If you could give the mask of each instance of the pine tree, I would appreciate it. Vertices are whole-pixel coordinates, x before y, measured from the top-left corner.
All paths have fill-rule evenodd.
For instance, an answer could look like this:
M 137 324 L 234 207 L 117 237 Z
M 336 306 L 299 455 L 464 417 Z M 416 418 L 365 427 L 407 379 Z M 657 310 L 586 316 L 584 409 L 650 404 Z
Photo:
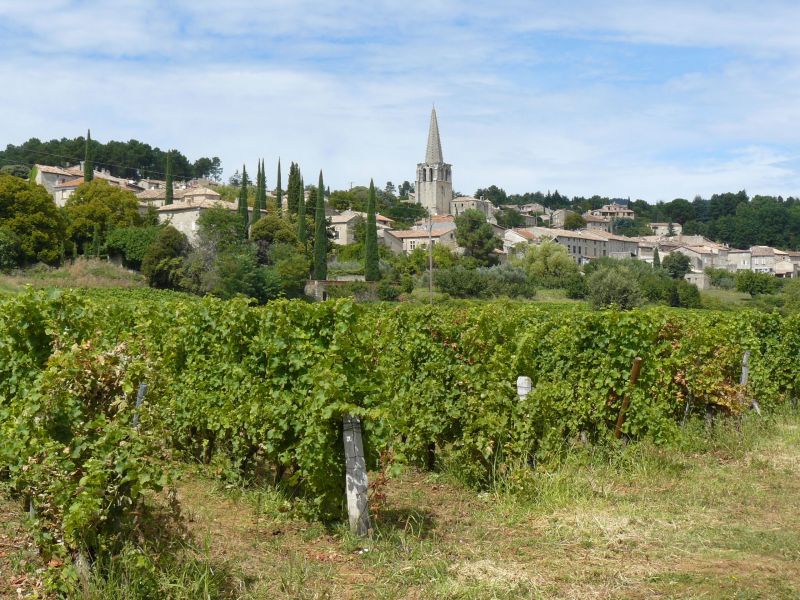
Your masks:
M 87 130 L 87 136 L 85 144 L 84 171 L 84 181 L 88 182 L 92 181 L 93 177 L 93 163 L 91 149 L 91 137 L 90 130 Z
M 660 268 L 661 266 L 660 256 L 659 253 L 658 248 L 654 248 L 653 255 L 653 268 Z
M 324 199 L 324 189 L 322 171 L 320 171 L 316 203 L 315 218 L 314 248 L 313 259 L 313 274 L 312 278 L 316 280 L 327 280 L 327 232 Z
M 279 214 L 282 209 L 282 198 L 283 194 L 281 178 L 281 168 L 280 157 L 278 161 L 277 176 L 275 192 L 275 200 L 276 210 Z
M 174 196 L 173 183 L 172 169 L 171 162 L 171 151 L 168 151 L 166 155 L 166 170 L 165 177 L 166 183 L 165 200 L 164 205 L 172 205 Z
M 242 224 L 244 236 L 246 239 L 248 236 L 249 223 L 248 212 L 248 180 L 245 166 L 243 164 L 241 186 L 238 198 L 238 212 L 242 220 Z
M 261 217 L 261 212 L 265 202 L 265 178 L 263 160 L 259 160 L 258 165 L 256 185 L 256 196 L 251 221 L 251 226 L 255 224 Z
M 376 197 L 374 184 L 372 180 L 370 182 L 367 211 L 366 234 L 365 239 L 365 281 L 376 281 L 380 279 L 379 258 L 377 236 L 376 213 Z

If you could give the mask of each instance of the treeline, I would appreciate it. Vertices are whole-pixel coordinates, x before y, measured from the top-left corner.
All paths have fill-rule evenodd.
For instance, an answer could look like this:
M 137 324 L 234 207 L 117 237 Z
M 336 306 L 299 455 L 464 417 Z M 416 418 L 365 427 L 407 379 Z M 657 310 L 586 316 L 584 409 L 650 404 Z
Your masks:
M 112 140 L 104 144 L 95 140 L 89 141 L 95 169 L 109 171 L 112 175 L 129 179 L 153 178 L 164 179 L 167 151 L 133 139 L 126 142 Z M 53 166 L 70 166 L 78 163 L 84 158 L 86 149 L 86 137 L 80 136 L 72 139 L 65 138 L 42 141 L 37 138 L 32 138 L 19 145 L 8 144 L 5 150 L 0 152 L 0 167 L 11 174 L 27 176 L 18 171 L 20 166 L 29 170 L 35 163 Z M 202 157 L 192 162 L 183 154 L 176 150 L 171 150 L 172 175 L 177 179 L 206 178 L 220 180 L 222 173 L 222 166 L 219 157 Z M 17 172 L 11 171 L 15 167 Z
M 645 233 L 646 224 L 652 222 L 670 222 L 682 224 L 684 234 L 699 234 L 736 248 L 747 248 L 754 245 L 765 245 L 787 249 L 800 249 L 800 198 L 791 197 L 756 195 L 751 197 L 744 191 L 715 194 L 708 199 L 697 196 L 691 201 L 683 198 L 652 204 L 640 199 L 634 201 L 597 196 L 587 197 L 577 196 L 571 198 L 558 192 L 514 194 L 508 194 L 501 188 L 494 185 L 475 191 L 475 197 L 483 196 L 497 205 L 523 205 L 535 202 L 554 210 L 564 208 L 573 210 L 580 213 L 599 208 L 614 201 L 629 205 L 636 215 L 635 220 L 620 220 L 614 230 L 623 235 L 640 235 Z

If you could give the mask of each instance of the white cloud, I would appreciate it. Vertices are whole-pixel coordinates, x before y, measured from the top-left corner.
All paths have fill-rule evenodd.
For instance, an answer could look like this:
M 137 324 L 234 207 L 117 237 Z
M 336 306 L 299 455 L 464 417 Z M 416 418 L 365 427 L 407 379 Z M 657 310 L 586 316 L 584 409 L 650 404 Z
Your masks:
M 800 5 L 786 2 L 592 2 L 581 0 L 556 5 L 549 2 L 462 3 L 454 1 L 393 3 L 281 1 L 266 3 L 183 0 L 166 5 L 152 0 L 110 3 L 49 0 L 38 7 L 43 18 L 31 19 L 28 5 L 0 3 L 0 31 L 14 34 L 0 43 L 0 79 L 14 84 L 4 89 L 5 120 L 2 143 L 82 134 L 89 125 L 100 140 L 135 138 L 164 148 L 175 147 L 191 156 L 220 155 L 228 173 L 261 157 L 299 161 L 309 182 L 322 166 L 331 185 L 410 179 L 423 154 L 430 104 L 437 103 L 446 159 L 454 163 L 455 187 L 466 194 L 493 182 L 515 192 L 552 189 L 575 195 L 605 194 L 660 199 L 745 188 L 749 191 L 800 195 L 800 178 L 795 157 L 800 155 L 800 43 L 793 30 L 800 19 Z M 715 60 L 687 59 L 686 49 L 713 48 Z M 659 60 L 646 58 L 655 44 L 662 52 Z M 680 48 L 681 60 L 669 61 L 671 50 Z

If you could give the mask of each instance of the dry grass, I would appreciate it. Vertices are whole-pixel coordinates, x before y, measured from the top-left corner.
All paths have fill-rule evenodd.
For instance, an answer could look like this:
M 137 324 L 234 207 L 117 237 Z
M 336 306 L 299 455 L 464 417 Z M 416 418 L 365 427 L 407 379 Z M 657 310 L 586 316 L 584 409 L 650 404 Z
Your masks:
M 0 275 L 0 292 L 12 293 L 20 291 L 26 286 L 30 285 L 36 288 L 103 288 L 136 287 L 145 285 L 144 278 L 138 273 L 120 267 L 104 260 L 79 258 L 62 267 L 56 268 L 39 265 L 26 270 L 7 275 Z
M 660 449 L 647 444 L 634 445 L 613 459 L 581 459 L 565 463 L 557 473 L 558 485 L 543 486 L 534 497 L 469 491 L 445 475 L 407 472 L 386 485 L 386 500 L 369 539 L 357 540 L 341 527 L 330 529 L 292 517 L 283 498 L 273 491 L 229 488 L 190 468 L 177 485 L 189 534 L 196 550 L 186 549 L 187 558 L 206 564 L 211 571 L 226 573 L 226 598 L 426 599 L 610 598 L 799 598 L 800 582 L 800 417 L 778 417 L 772 425 L 729 431 L 703 449 Z M 182 588 L 178 575 L 169 573 L 175 590 Z M 102 598 L 122 595 L 112 590 Z M 219 591 L 202 597 L 223 597 Z

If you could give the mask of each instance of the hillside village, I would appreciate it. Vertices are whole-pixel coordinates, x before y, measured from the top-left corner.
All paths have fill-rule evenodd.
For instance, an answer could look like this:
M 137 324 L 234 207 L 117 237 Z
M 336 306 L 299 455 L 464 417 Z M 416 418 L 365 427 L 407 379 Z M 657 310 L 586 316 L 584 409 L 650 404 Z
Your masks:
M 582 265 L 602 257 L 621 259 L 633 258 L 652 264 L 656 253 L 663 259 L 675 252 L 688 256 L 691 271 L 684 277 L 702 290 L 710 286 L 706 268 L 764 273 L 780 278 L 800 277 L 800 252 L 760 246 L 743 249 L 732 248 L 699 235 L 683 235 L 680 223 L 652 222 L 648 224 L 653 235 L 630 237 L 615 234 L 615 224 L 623 219 L 633 219 L 635 215 L 625 200 L 617 200 L 581 215 L 583 227 L 569 230 L 566 223 L 577 214 L 567 209 L 551 209 L 539 203 L 496 205 L 486 199 L 460 195 L 453 198 L 452 166 L 444 161 L 436 111 L 432 109 L 425 158 L 416 168 L 416 184 L 407 201 L 421 205 L 430 215 L 409 226 L 403 226 L 380 214 L 376 215 L 378 241 L 394 253 L 410 253 L 416 249 L 439 244 L 460 252 L 456 239 L 456 217 L 468 210 L 479 211 L 491 225 L 501 244 L 496 251 L 498 262 L 503 263 L 511 256 L 523 253 L 526 247 L 550 240 L 564 247 L 577 264 Z M 210 208 L 222 207 L 237 211 L 237 204 L 223 200 L 213 181 L 196 179 L 176 184 L 172 204 L 166 204 L 166 181 L 154 179 L 133 180 L 117 177 L 102 169 L 94 171 L 94 177 L 134 193 L 139 201 L 141 211 L 156 210 L 159 223 L 170 223 L 191 241 L 195 239 L 199 215 Z M 32 172 L 32 179 L 47 189 L 58 206 L 63 207 L 70 196 L 84 181 L 82 164 L 66 167 L 36 164 Z M 366 213 L 350 210 L 338 211 L 326 205 L 326 216 L 334 244 L 347 245 L 356 242 L 356 228 L 366 220 Z M 496 215 L 503 210 L 517 212 L 526 226 L 507 228 L 499 227 Z M 274 201 L 277 190 L 267 190 L 267 198 Z M 287 196 L 282 195 L 283 210 L 288 211 Z

